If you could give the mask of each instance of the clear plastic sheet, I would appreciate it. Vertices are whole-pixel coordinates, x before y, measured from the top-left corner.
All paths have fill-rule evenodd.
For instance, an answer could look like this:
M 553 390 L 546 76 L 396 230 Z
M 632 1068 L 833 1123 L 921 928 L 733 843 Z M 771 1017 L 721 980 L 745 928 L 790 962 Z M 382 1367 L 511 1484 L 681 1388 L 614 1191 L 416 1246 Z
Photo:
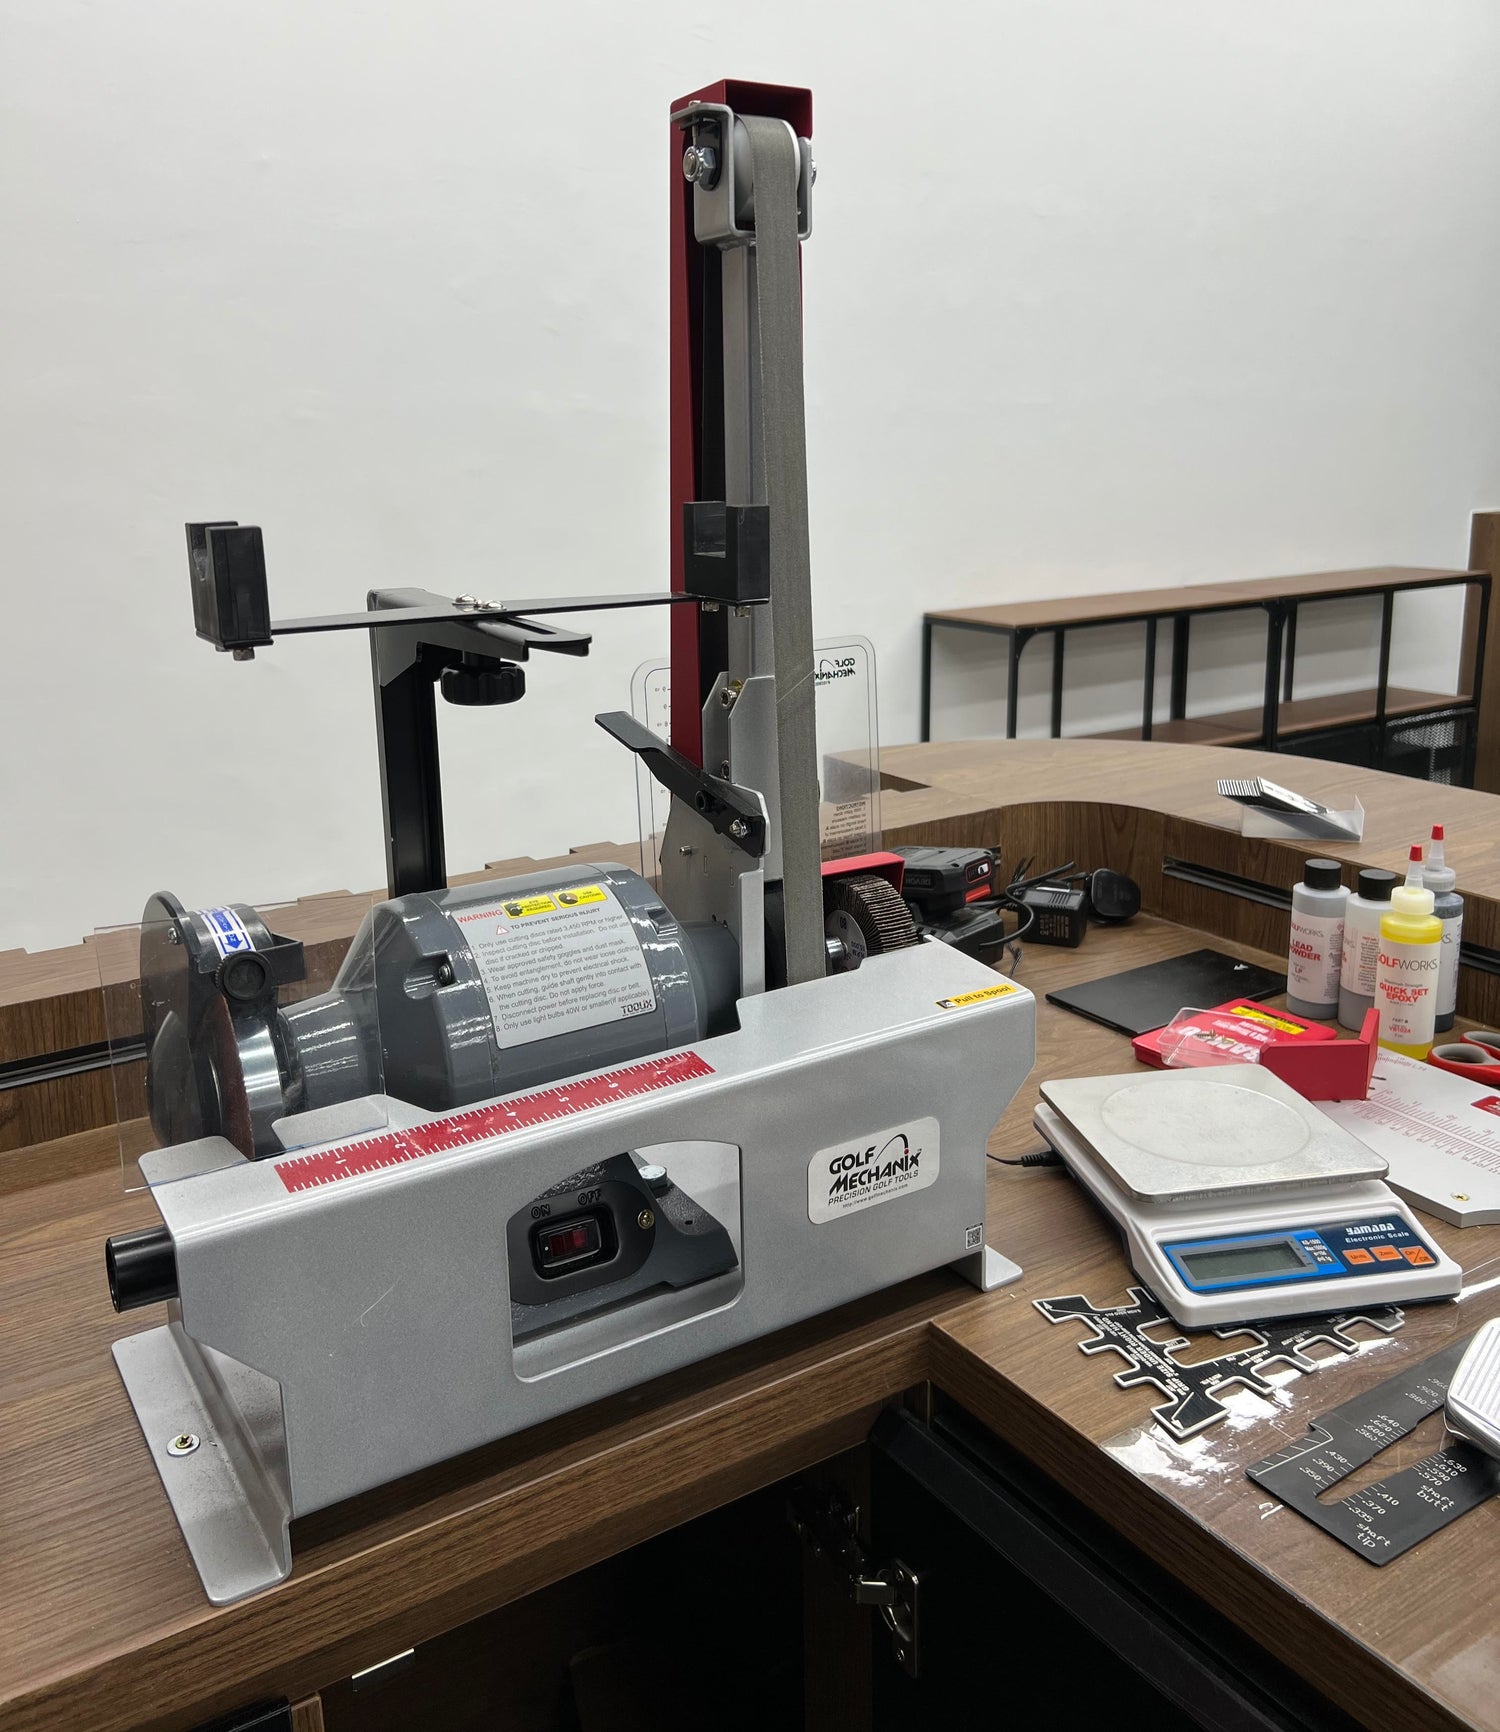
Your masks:
M 877 693 L 874 649 L 867 639 L 855 636 L 815 644 L 815 701 L 820 790 L 820 825 L 823 856 L 826 861 L 878 850 L 882 846 Z M 654 661 L 638 667 L 631 684 L 631 707 L 634 717 L 661 738 L 670 740 L 671 673 L 667 661 Z M 637 797 L 641 842 L 640 871 L 645 878 L 659 875 L 660 849 L 671 798 L 645 768 L 637 766 Z

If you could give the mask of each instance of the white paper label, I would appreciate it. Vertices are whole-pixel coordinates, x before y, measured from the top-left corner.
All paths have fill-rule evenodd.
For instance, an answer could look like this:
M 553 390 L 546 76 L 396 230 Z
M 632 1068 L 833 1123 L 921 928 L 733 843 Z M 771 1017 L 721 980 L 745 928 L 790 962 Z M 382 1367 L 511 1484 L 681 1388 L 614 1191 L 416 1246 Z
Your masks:
M 529 893 L 451 911 L 470 947 L 487 994 L 497 1042 L 503 1049 L 652 1012 L 656 1003 L 649 969 L 630 917 L 605 884 L 587 884 Z
M 1433 1040 L 1436 1009 L 1436 991 L 1440 962 L 1441 943 L 1420 944 L 1402 943 L 1382 939 L 1377 967 L 1376 1008 L 1379 1014 L 1379 1038 L 1382 1043 L 1400 1046 L 1425 1046 Z
M 1378 914 L 1372 925 L 1357 925 L 1353 916 L 1346 919 L 1339 976 L 1341 988 L 1354 995 L 1365 998 L 1373 997 L 1379 948 Z
M 1463 919 L 1462 914 L 1442 921 L 1442 944 L 1435 1011 L 1437 1017 L 1452 1016 L 1456 1011 L 1456 1000 L 1458 984 L 1459 952 Z
M 818 1152 L 808 1166 L 808 1212 L 811 1222 L 823 1223 L 925 1188 L 936 1182 L 939 1170 L 939 1127 L 936 1118 L 926 1117 L 898 1126 L 852 1138 Z
M 1344 920 L 1342 915 L 1317 915 L 1294 910 L 1291 915 L 1287 997 L 1304 1003 L 1318 1005 L 1334 1004 L 1337 1000 Z

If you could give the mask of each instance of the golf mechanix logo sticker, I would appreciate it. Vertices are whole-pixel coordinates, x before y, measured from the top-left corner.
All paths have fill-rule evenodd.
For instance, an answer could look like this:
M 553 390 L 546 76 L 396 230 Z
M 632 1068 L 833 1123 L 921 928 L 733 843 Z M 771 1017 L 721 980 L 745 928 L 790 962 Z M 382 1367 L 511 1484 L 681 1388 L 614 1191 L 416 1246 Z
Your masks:
M 850 1139 L 819 1151 L 808 1165 L 808 1213 L 812 1223 L 823 1223 L 931 1186 L 939 1173 L 939 1129 L 937 1120 L 929 1117 Z

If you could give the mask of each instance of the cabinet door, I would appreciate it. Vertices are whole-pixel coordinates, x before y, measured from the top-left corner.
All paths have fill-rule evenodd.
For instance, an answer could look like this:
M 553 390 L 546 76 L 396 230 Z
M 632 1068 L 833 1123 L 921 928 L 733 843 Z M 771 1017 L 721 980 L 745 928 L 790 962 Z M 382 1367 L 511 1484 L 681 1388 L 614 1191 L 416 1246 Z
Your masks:
M 869 1513 L 872 1556 L 901 1562 L 917 1579 L 915 1676 L 877 1626 L 872 1663 L 875 1732 L 912 1732 L 929 1727 L 1106 1728 L 1121 1732 L 1353 1732 L 1354 1724 L 1055 1485 L 961 1413 L 949 1409 L 927 1423 L 900 1409 L 885 1413 L 872 1433 Z

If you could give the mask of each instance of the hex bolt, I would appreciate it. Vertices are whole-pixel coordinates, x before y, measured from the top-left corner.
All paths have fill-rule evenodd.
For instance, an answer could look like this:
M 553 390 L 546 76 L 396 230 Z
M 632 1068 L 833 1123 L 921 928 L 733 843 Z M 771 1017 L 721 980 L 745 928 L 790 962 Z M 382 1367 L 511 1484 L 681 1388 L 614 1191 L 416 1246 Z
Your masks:
M 199 1448 L 201 1440 L 197 1435 L 189 1432 L 183 1432 L 171 1439 L 167 1445 L 167 1454 L 176 1457 L 189 1455 Z
M 648 1208 L 640 1211 L 637 1218 L 638 1225 L 643 1231 L 650 1230 L 655 1224 L 654 1212 Z
M 730 776 L 730 772 L 731 768 L 729 760 L 726 758 L 720 761 L 719 773 L 720 777 L 726 779 Z
M 682 165 L 685 179 L 694 184 L 701 185 L 707 190 L 712 187 L 717 176 L 717 153 L 714 147 L 706 144 L 690 144 L 685 151 Z
M 445 960 L 437 966 L 436 975 L 437 983 L 441 986 L 447 986 L 453 984 L 455 976 L 451 963 Z
M 730 822 L 728 829 L 730 836 L 736 839 L 743 839 L 748 834 L 748 826 L 745 820 L 737 817 Z

